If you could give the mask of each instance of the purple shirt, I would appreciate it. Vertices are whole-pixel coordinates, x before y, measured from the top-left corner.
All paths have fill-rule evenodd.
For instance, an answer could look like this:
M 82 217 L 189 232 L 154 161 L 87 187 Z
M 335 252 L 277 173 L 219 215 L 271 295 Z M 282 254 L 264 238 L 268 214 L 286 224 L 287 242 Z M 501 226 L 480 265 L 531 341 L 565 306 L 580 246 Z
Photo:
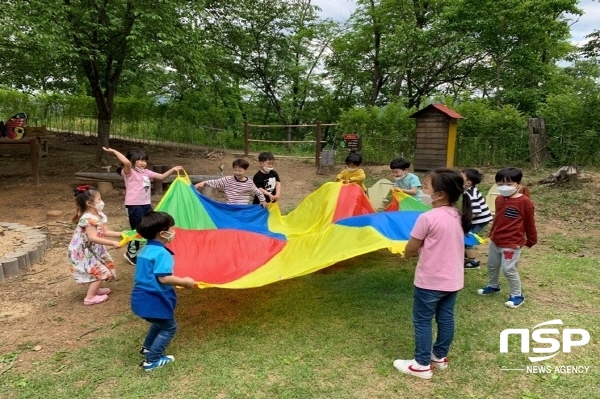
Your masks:
M 432 290 L 452 292 L 462 289 L 464 285 L 464 233 L 462 229 L 460 213 L 454 207 L 442 206 L 426 212 L 419 216 L 411 233 L 412 238 L 423 240 L 415 273 L 414 285 L 420 288 Z
M 159 174 L 147 169 L 139 169 L 131 168 L 131 171 L 127 176 L 122 169 L 121 173 L 124 179 L 126 189 L 125 196 L 125 205 L 147 205 L 151 204 L 151 181 Z

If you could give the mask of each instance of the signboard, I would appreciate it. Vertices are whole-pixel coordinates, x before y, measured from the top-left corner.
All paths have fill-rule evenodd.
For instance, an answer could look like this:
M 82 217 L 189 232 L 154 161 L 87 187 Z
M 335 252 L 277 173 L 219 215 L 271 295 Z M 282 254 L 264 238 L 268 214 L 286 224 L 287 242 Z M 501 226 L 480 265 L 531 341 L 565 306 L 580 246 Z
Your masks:
M 341 144 L 342 147 L 350 151 L 360 151 L 361 149 L 361 140 L 359 135 L 357 134 L 343 134 L 342 137 L 343 141 Z

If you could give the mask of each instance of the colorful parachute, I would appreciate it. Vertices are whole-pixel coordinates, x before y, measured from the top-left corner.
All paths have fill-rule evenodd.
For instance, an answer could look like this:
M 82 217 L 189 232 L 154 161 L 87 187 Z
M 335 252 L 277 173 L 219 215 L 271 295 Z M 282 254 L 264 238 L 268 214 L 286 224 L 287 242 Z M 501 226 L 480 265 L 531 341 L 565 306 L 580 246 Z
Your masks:
M 257 287 L 278 281 L 308 274 L 341 261 L 380 249 L 386 248 L 395 253 L 403 252 L 416 219 L 426 208 L 409 196 L 404 196 L 400 193 L 395 193 L 401 212 L 376 213 L 366 195 L 356 184 L 327 183 L 304 199 L 296 209 L 283 217 L 277 204 L 270 204 L 268 210 L 256 205 L 230 205 L 214 201 L 201 195 L 195 190 L 187 177 L 178 177 L 155 209 L 172 215 L 176 222 L 176 237 L 168 246 L 175 254 L 175 274 L 179 276 L 189 276 L 200 282 L 199 287 L 244 288 Z M 129 239 L 134 237 L 130 232 Z

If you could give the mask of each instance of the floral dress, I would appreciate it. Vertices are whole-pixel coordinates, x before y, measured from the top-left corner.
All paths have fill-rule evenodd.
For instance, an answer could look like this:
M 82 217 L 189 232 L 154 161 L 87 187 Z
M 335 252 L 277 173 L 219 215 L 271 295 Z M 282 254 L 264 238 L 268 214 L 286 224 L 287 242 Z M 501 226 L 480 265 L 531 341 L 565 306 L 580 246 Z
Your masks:
M 68 248 L 68 259 L 71 266 L 71 274 L 77 283 L 88 283 L 100 280 L 111 280 L 116 276 L 114 263 L 112 259 L 104 245 L 94 243 L 90 242 L 86 233 L 86 227 L 91 226 L 95 226 L 97 230 L 97 236 L 103 239 L 106 226 L 107 218 L 105 214 L 100 212 L 98 216 L 91 213 L 85 213 L 81 216 Z

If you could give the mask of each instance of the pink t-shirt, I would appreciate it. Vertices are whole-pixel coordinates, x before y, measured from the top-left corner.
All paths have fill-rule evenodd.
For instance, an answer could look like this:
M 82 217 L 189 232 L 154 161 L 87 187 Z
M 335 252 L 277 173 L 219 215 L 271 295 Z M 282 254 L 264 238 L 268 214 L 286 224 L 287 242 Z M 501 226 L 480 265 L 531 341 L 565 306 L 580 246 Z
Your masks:
M 125 196 L 125 205 L 147 205 L 151 204 L 151 182 L 157 174 L 157 173 L 147 169 L 139 169 L 131 168 L 130 172 L 127 176 L 122 169 L 121 174 L 123 175 L 126 189 Z
M 412 238 L 423 240 L 415 273 L 414 285 L 420 288 L 432 290 L 453 292 L 462 289 L 464 285 L 464 233 L 461 226 L 460 213 L 454 207 L 445 206 L 431 209 L 419 216 L 411 233 Z

